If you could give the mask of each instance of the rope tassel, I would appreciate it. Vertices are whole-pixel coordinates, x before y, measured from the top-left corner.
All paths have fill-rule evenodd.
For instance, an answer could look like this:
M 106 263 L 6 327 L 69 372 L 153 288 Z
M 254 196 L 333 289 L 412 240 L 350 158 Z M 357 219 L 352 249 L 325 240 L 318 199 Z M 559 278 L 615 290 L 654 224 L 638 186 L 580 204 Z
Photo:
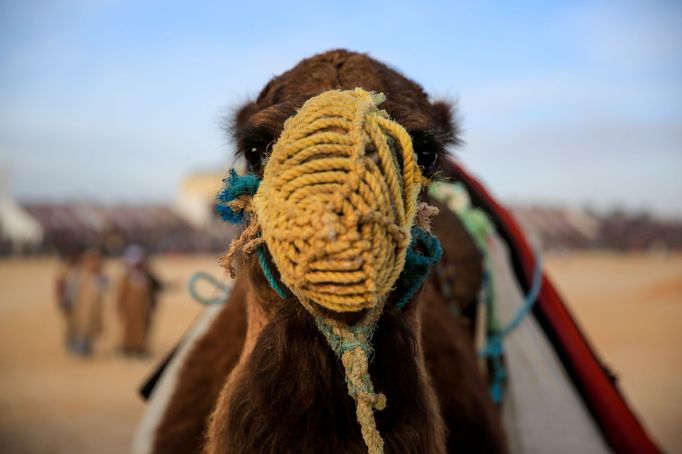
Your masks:
M 363 438 L 369 449 L 370 454 L 383 453 L 383 440 L 377 428 L 373 413 L 374 409 L 379 410 L 383 410 L 386 406 L 386 399 L 384 395 L 380 393 L 374 393 L 371 389 L 371 382 L 368 386 L 365 382 L 369 374 L 368 369 L 368 359 L 366 354 L 361 347 L 357 346 L 341 355 L 341 359 L 346 371 L 346 376 L 349 392 L 356 402 L 356 412 L 358 421 L 360 425 Z M 365 387 L 370 388 L 365 391 Z

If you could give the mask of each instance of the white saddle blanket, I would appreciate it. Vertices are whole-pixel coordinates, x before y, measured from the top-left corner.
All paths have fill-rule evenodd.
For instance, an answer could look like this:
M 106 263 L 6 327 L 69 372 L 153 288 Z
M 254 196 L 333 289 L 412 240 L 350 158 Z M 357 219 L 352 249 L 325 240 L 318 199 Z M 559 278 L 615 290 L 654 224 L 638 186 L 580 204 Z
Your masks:
M 505 361 L 508 373 L 508 379 L 505 387 L 502 411 L 503 422 L 508 438 L 511 452 L 529 454 L 539 453 L 568 454 L 598 454 L 610 452 L 599 429 L 568 376 L 549 341 L 533 316 L 529 314 L 522 322 L 504 341 Z M 494 232 L 488 238 L 488 251 L 492 272 L 495 300 L 502 325 L 511 320 L 523 304 L 524 296 L 515 278 L 506 243 Z

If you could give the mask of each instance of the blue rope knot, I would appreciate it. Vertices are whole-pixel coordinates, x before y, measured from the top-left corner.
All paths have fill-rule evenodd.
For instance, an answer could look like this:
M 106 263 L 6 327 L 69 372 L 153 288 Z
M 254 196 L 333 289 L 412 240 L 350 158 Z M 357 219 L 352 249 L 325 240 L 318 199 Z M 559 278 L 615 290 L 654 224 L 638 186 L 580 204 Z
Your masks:
M 416 293 L 423 285 L 431 269 L 442 258 L 442 247 L 438 239 L 434 236 L 415 226 L 413 226 L 411 230 L 412 241 L 407 251 L 404 267 L 397 282 L 395 291 L 401 295 L 395 306 L 400 310 L 403 309 Z M 417 246 L 421 246 L 424 252 L 423 254 L 418 250 Z
M 270 286 L 275 292 L 282 300 L 286 300 L 287 296 L 285 291 L 279 284 L 268 262 L 266 255 L 265 246 L 262 245 L 257 248 L 257 252 L 259 264 L 264 275 L 266 279 Z
M 351 342 L 346 342 L 342 343 L 339 349 L 341 354 L 345 353 L 345 352 L 353 350 L 357 348 L 364 349 L 362 350 L 366 349 L 366 346 L 361 342 L 357 341 L 353 341 Z
M 241 176 L 233 169 L 230 169 L 228 176 L 223 180 L 224 186 L 218 194 L 216 202 L 216 211 L 220 216 L 223 221 L 237 225 L 244 223 L 244 214 L 243 210 L 235 210 L 230 206 L 230 202 L 237 200 L 240 196 L 254 196 L 256 193 L 260 184 L 260 180 L 255 174 L 249 174 Z
M 482 352 L 481 351 L 481 356 L 490 357 L 490 358 L 503 356 L 504 352 L 503 341 L 503 337 L 498 333 L 492 335 L 488 337 L 486 344 Z
M 503 392 L 502 387 L 507 377 L 506 369 L 503 362 L 504 353 L 503 336 L 499 333 L 488 336 L 486 344 L 480 355 L 490 359 L 492 371 L 492 378 L 490 388 L 490 396 L 494 403 L 501 404 L 503 397 Z
M 345 340 L 335 333 L 331 325 L 322 317 L 316 317 L 315 320 L 319 330 L 324 336 L 330 346 L 337 356 L 340 357 L 346 352 L 359 348 L 364 351 L 368 359 L 373 355 L 373 349 L 369 340 L 372 336 L 373 326 L 353 326 L 349 328 L 352 335 L 351 340 Z

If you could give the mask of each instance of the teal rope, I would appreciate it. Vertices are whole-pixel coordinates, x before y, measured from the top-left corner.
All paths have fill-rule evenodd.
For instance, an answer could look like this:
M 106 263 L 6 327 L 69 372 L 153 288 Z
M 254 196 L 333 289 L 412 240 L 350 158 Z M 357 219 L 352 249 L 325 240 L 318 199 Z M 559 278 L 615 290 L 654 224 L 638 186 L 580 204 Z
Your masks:
M 536 260 L 531 288 L 526 296 L 523 304 L 512 320 L 500 333 L 501 337 L 506 337 L 508 335 L 518 327 L 525 317 L 531 310 L 537 300 L 541 289 L 542 279 L 542 265 L 543 259 L 541 251 L 536 247 Z
M 396 285 L 396 290 L 401 296 L 396 305 L 401 311 L 409 301 L 424 283 L 431 268 L 442 257 L 442 248 L 437 238 L 428 234 L 420 229 L 412 227 L 413 242 L 408 250 L 405 266 Z M 275 276 L 266 257 L 265 246 L 259 246 L 257 250 L 259 264 L 266 279 L 270 286 L 281 299 L 286 300 L 286 293 Z M 422 255 L 415 250 L 415 245 L 418 241 L 426 251 L 426 255 Z
M 238 225 L 244 222 L 244 211 L 234 211 L 228 204 L 244 195 L 251 196 L 255 195 L 258 189 L 260 181 L 256 175 L 250 174 L 239 176 L 234 169 L 230 169 L 228 175 L 223 181 L 224 185 L 217 196 L 215 209 L 224 221 L 233 224 Z
M 202 271 L 192 273 L 188 283 L 188 290 L 193 299 L 203 305 L 209 305 L 224 304 L 231 291 L 231 286 L 226 285 L 211 275 Z M 222 292 L 219 296 L 212 298 L 206 298 L 200 295 L 197 289 L 197 283 L 201 280 L 205 280 Z
M 502 359 L 504 354 L 504 339 L 516 329 L 532 309 L 538 298 L 542 284 L 542 255 L 538 246 L 535 256 L 536 257 L 534 270 L 531 287 L 528 293 L 525 297 L 522 305 L 509 323 L 502 329 L 490 335 L 487 340 L 485 348 L 480 353 L 481 356 L 490 358 L 493 372 L 490 390 L 492 401 L 499 405 L 503 399 L 503 392 L 502 385 L 506 380 L 508 375 Z
M 413 226 L 411 230 L 412 240 L 407 252 L 404 267 L 399 277 L 395 287 L 395 293 L 401 295 L 399 299 L 396 303 L 396 307 L 401 311 L 424 284 L 432 268 L 442 257 L 442 247 L 437 237 L 433 236 L 421 229 Z M 417 245 L 421 245 L 424 251 L 424 255 L 417 249 Z
M 320 332 L 323 334 L 328 344 L 338 357 L 341 358 L 345 352 L 357 349 L 362 349 L 370 362 L 373 355 L 373 348 L 371 344 L 371 339 L 375 326 L 357 325 L 348 328 L 354 339 L 364 338 L 366 340 L 360 341 L 345 341 L 335 333 L 331 325 L 322 317 L 316 317 L 316 323 Z M 349 386 L 349 394 L 355 399 L 360 392 L 372 393 L 372 386 L 368 375 L 363 380 L 363 386 L 359 387 L 355 386 Z M 350 385 L 347 380 L 347 385 Z
M 238 175 L 234 169 L 230 169 L 228 176 L 223 180 L 224 186 L 217 196 L 216 210 L 223 220 L 230 223 L 238 225 L 244 223 L 244 211 L 235 212 L 228 204 L 233 201 L 244 195 L 251 196 L 255 195 L 258 189 L 261 180 L 254 174 Z M 266 279 L 271 287 L 281 299 L 286 299 L 286 293 L 278 283 L 276 278 L 270 267 L 266 256 L 264 247 L 260 245 L 257 249 L 259 264 Z M 205 304 L 200 296 L 194 292 L 193 295 L 197 300 Z M 190 286 L 190 293 L 195 290 Z M 213 279 L 209 275 L 208 279 Z
M 340 357 L 347 351 L 357 348 L 362 348 L 370 359 L 373 352 L 372 347 L 369 343 L 359 342 L 344 342 L 339 336 L 335 334 L 331 325 L 322 317 L 316 317 L 316 323 L 320 331 L 325 337 L 332 350 Z M 356 325 L 349 327 L 349 331 L 356 337 L 366 336 L 368 339 L 372 337 L 374 326 Z
M 265 253 L 265 247 L 261 245 L 257 249 L 258 258 L 260 266 L 265 277 L 271 287 L 275 292 L 281 299 L 286 300 L 287 297 L 285 292 L 279 284 L 270 267 Z

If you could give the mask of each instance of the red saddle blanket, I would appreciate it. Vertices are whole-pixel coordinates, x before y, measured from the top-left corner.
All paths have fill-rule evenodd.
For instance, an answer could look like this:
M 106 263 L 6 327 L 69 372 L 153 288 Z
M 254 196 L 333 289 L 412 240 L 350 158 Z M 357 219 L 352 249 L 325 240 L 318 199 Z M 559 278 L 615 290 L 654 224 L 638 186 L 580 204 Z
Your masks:
M 614 377 L 603 365 L 588 342 L 557 291 L 547 276 L 543 276 L 541 291 L 534 307 L 533 313 L 561 360 L 563 365 L 603 433 L 604 437 L 615 453 L 658 453 L 658 449 L 632 411 L 618 389 Z M 462 182 L 466 187 L 475 206 L 486 211 L 495 224 L 497 230 L 508 243 L 517 278 L 524 290 L 528 290 L 535 265 L 533 253 L 527 239 L 510 213 L 492 197 L 482 184 L 455 161 L 450 160 L 449 176 Z

